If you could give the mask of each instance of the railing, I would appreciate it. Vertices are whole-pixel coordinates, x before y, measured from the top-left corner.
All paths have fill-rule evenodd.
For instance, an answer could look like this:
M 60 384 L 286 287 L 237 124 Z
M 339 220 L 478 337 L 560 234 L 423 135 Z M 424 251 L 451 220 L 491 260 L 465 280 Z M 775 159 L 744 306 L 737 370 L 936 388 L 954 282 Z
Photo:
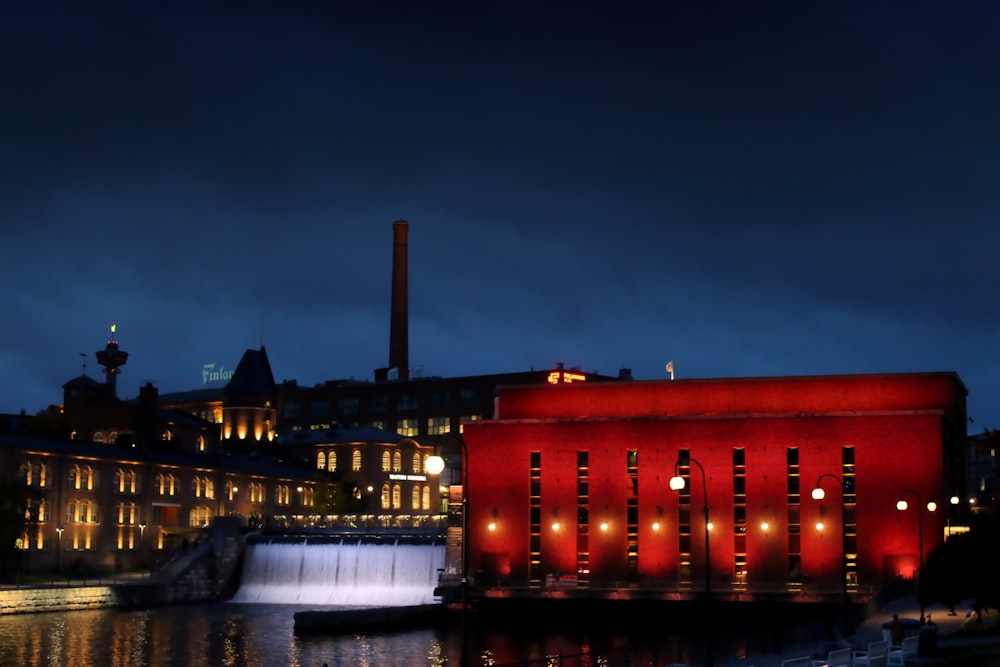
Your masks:
M 136 571 L 132 572 L 98 573 L 60 573 L 32 574 L 15 573 L 11 579 L 6 579 L 0 583 L 0 589 L 66 588 L 75 587 L 121 585 L 145 583 L 151 580 L 151 575 L 149 571 Z

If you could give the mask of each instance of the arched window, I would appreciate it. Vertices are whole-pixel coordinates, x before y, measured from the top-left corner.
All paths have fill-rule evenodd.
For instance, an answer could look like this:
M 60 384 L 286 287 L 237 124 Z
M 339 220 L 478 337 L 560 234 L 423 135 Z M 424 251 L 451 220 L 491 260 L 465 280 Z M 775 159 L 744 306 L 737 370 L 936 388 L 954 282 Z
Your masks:
M 176 492 L 175 484 L 176 478 L 172 474 L 168 474 L 166 477 L 168 495 L 174 496 Z
M 94 433 L 93 437 L 93 441 L 97 443 L 103 443 L 104 441 L 104 436 L 103 432 L 99 431 L 98 431 Z
M 360 472 L 362 469 L 362 459 L 361 450 L 355 449 L 352 454 L 352 471 L 356 472 Z
M 73 465 L 69 470 L 69 474 L 70 486 L 75 489 L 81 489 L 80 471 L 80 467 L 77 465 Z
M 117 469 L 114 474 L 113 481 L 113 488 L 120 493 L 125 492 L 125 472 L 121 469 Z
M 424 486 L 422 490 L 422 509 L 427 510 L 431 510 L 431 496 L 430 492 L 431 490 L 430 486 Z
M 383 451 L 381 459 L 381 470 L 384 472 L 389 472 L 391 468 L 391 457 L 390 452 L 386 450 L 387 451 Z
M 31 486 L 33 483 L 33 469 L 32 464 L 29 462 L 20 466 L 20 471 L 21 475 L 25 480 L 26 486 Z
M 83 477 L 83 486 L 88 490 L 93 490 L 95 485 L 95 479 L 94 470 L 89 465 L 81 469 L 81 474 Z
M 205 452 L 206 442 L 204 436 L 199 435 L 197 441 L 198 452 Z
M 77 500 L 70 500 L 66 505 L 66 523 L 77 523 Z
M 47 485 L 47 466 L 45 463 L 41 463 L 38 467 L 38 485 L 44 489 Z
M 412 473 L 418 474 L 422 472 L 422 461 L 421 456 L 419 452 L 414 452 L 412 459 Z
M 384 484 L 382 488 L 381 497 L 381 509 L 390 509 L 390 487 L 388 484 Z
M 214 497 L 214 481 L 208 478 L 204 478 L 204 494 L 206 498 L 213 499 Z
M 400 451 L 395 451 L 392 456 L 392 472 L 398 473 L 402 471 L 402 459 Z
M 395 484 L 392 489 L 392 508 L 397 510 L 401 508 L 401 488 L 399 484 Z
M 411 496 L 411 504 L 413 510 L 419 510 L 420 508 L 421 497 L 419 485 L 414 485 Z
M 109 444 L 113 444 L 112 445 L 116 444 L 119 434 L 117 431 L 112 431 L 109 435 Z
M 319 451 L 317 455 L 317 469 L 324 470 L 326 467 L 326 455 L 323 451 Z
M 327 470 L 331 472 L 335 472 L 337 467 L 337 456 L 335 451 L 330 451 L 328 456 L 327 465 Z

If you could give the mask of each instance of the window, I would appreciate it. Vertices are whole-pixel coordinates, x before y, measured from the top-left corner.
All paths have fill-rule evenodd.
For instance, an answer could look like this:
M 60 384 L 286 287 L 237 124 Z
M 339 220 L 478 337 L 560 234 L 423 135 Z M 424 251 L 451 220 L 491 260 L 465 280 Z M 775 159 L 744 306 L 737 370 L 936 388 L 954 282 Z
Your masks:
M 398 450 L 392 454 L 392 472 L 399 473 L 402 471 L 402 459 L 401 454 Z
M 339 414 L 344 415 L 356 415 L 359 411 L 359 400 L 357 397 L 339 398 L 338 404 Z
M 415 419 L 401 419 L 397 421 L 396 432 L 400 435 L 407 437 L 413 437 L 419 435 L 419 420 Z
M 430 503 L 430 492 L 431 490 L 429 486 L 424 486 L 422 490 L 422 509 L 427 510 L 431 510 Z
M 460 417 L 460 432 L 464 432 L 464 426 L 461 422 L 473 421 L 477 421 L 483 419 L 483 415 L 464 415 Z
M 447 417 L 433 417 L 428 419 L 427 424 L 427 435 L 441 435 L 450 433 L 450 419 Z
M 93 441 L 97 443 L 104 443 L 104 436 L 103 432 L 99 431 L 98 431 L 94 433 L 93 437 Z
M 116 431 L 112 431 L 109 436 L 109 444 L 115 445 L 117 441 L 120 434 Z
M 388 408 L 388 397 L 385 395 L 380 395 L 368 399 L 368 412 L 371 414 L 380 414 L 386 412 Z
M 301 403 L 295 402 L 286 402 L 283 406 L 282 412 L 285 419 L 294 419 L 301 418 L 303 411 Z
M 421 497 L 420 488 L 418 485 L 414 485 L 411 495 L 411 502 L 412 510 L 420 510 L 421 506 Z
M 384 484 L 382 488 L 381 495 L 381 509 L 390 509 L 390 487 L 388 484 Z
M 391 456 L 389 451 L 383 451 L 381 459 L 381 470 L 384 472 L 389 472 L 391 468 Z
M 204 527 L 209 525 L 210 518 L 210 513 L 209 508 L 201 506 L 195 506 L 190 513 L 190 525 L 193 527 Z
M 331 412 L 331 402 L 327 399 L 317 399 L 310 402 L 310 415 L 315 418 L 326 418 L 330 416 Z
M 199 452 L 204 452 L 206 447 L 206 442 L 204 436 L 199 435 L 197 439 L 197 448 Z
M 360 449 L 355 449 L 352 453 L 352 471 L 356 472 L 360 472 L 362 469 L 362 455 Z
M 411 471 L 416 474 L 423 472 L 422 458 L 419 452 L 414 452 L 412 456 L 412 464 Z
M 402 494 L 400 485 L 398 484 L 392 486 L 392 509 L 397 509 L 397 510 L 401 508 L 401 500 Z
M 416 394 L 405 393 L 399 395 L 397 399 L 397 411 L 411 411 L 419 409 L 419 401 Z
M 337 468 L 337 456 L 335 451 L 330 451 L 327 458 L 327 470 L 331 472 L 335 472 Z
M 324 470 L 326 467 L 326 455 L 323 451 L 319 451 L 317 455 L 317 469 Z

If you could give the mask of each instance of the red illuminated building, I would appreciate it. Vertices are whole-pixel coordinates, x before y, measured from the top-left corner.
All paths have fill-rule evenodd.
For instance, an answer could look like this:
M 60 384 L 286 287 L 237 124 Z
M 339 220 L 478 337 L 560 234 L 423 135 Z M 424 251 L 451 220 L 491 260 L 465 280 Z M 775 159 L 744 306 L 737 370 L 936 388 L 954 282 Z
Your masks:
M 500 387 L 496 418 L 463 424 L 467 451 L 467 572 L 474 596 L 486 597 L 599 597 L 684 599 L 706 590 L 706 540 L 709 546 L 712 594 L 734 600 L 773 598 L 820 600 L 844 596 L 860 603 L 890 580 L 916 578 L 923 557 L 943 540 L 950 497 L 964 490 L 967 390 L 955 372 L 929 373 L 725 379 Z M 671 490 L 670 481 L 677 473 L 686 479 L 681 491 Z M 819 482 L 826 497 L 817 501 L 811 494 Z M 909 502 L 906 511 L 896 509 L 901 497 Z M 705 531 L 706 499 L 710 529 Z

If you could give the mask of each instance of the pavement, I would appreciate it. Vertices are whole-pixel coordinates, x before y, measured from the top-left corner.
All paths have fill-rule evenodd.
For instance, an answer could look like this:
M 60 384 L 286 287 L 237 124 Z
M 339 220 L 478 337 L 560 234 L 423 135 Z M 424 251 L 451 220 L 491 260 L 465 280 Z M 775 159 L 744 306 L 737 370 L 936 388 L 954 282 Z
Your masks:
M 907 661 L 906 665 L 944 667 L 960 666 L 1000 667 L 1000 613 L 997 609 L 983 610 L 980 622 L 972 608 L 972 601 L 965 601 L 955 606 L 955 614 L 951 615 L 948 608 L 938 604 L 924 608 L 927 619 L 936 626 L 936 650 Z M 818 641 L 807 644 L 785 646 L 782 652 L 747 656 L 739 659 L 717 662 L 715 667 L 781 667 L 784 660 L 805 657 L 824 659 L 830 649 L 850 646 L 856 651 L 864 651 L 869 643 L 883 638 L 883 625 L 891 623 L 894 613 L 902 619 L 913 619 L 919 623 L 920 608 L 914 596 L 905 596 L 888 601 L 886 605 L 869 615 L 850 638 L 834 641 Z

